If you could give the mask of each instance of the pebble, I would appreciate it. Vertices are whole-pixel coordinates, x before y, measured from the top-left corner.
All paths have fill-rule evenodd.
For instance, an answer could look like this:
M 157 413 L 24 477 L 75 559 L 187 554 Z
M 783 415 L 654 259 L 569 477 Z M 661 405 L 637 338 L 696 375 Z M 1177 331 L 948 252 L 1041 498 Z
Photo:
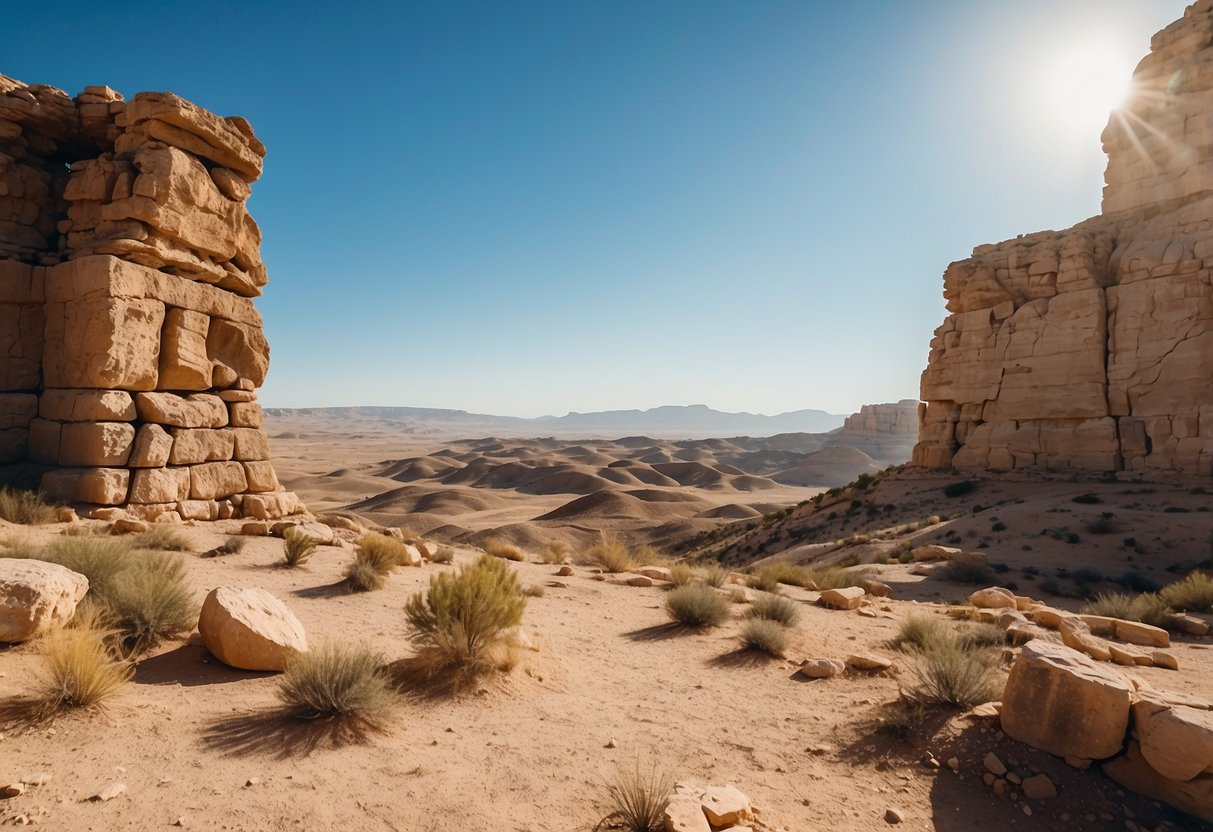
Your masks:
M 617 744 L 615 738 L 610 738 L 603 748 L 612 749 L 617 748 Z
M 39 786 L 47 784 L 52 778 L 51 774 L 44 772 L 28 772 L 22 776 L 21 781 L 23 784 L 31 786 Z
M 947 760 L 947 764 L 948 768 L 955 772 L 959 770 L 959 761 L 957 757 L 953 756 Z
M 14 783 L 0 788 L 0 797 L 9 798 L 20 796 L 25 793 L 25 785 L 22 783 Z
M 898 824 L 903 822 L 904 816 L 900 810 L 891 807 L 886 809 L 884 816 L 885 821 L 890 824 Z
M 989 752 L 985 757 L 983 762 L 988 771 L 1000 777 L 1007 772 L 1006 766 L 1002 762 L 993 752 Z
M 95 801 L 108 801 L 118 796 L 126 791 L 126 784 L 114 782 L 110 784 L 88 799 Z

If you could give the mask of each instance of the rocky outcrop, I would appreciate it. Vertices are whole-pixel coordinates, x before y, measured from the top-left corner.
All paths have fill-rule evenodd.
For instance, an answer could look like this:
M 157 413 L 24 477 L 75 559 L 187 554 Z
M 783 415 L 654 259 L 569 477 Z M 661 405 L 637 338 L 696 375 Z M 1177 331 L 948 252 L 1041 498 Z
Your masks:
M 935 334 L 921 385 L 920 435 L 912 461 L 925 468 L 987 469 L 1052 468 L 1213 476 L 1213 255 L 1213 126 L 1207 111 L 1213 96 L 1213 0 L 1202 0 L 1188 7 L 1184 17 L 1154 36 L 1150 53 L 1135 70 L 1132 102 L 1114 114 L 1102 138 L 1108 158 L 1102 214 L 1065 231 L 1030 234 L 996 245 L 979 246 L 969 259 L 951 264 L 943 277 L 949 316 Z
M 910 458 L 918 432 L 918 400 L 903 400 L 895 403 L 863 405 L 858 412 L 847 417 L 842 428 L 832 433 L 827 441 L 827 445 L 857 449 L 871 457 L 875 462 L 885 465 L 902 464 Z
M 149 520 L 170 513 L 193 520 L 240 516 L 277 517 L 303 509 L 296 497 L 281 490 L 271 465 L 255 393 L 268 371 L 269 351 L 253 301 L 268 279 L 260 255 L 260 233 L 247 208 L 252 183 L 260 176 L 265 150 L 244 118 L 221 118 L 169 93 L 139 93 L 129 102 L 108 87 L 88 87 L 74 98 L 50 86 L 25 84 L 0 75 L 0 463 L 28 462 L 52 468 L 41 480 L 48 497 L 68 502 L 124 507 L 135 516 Z

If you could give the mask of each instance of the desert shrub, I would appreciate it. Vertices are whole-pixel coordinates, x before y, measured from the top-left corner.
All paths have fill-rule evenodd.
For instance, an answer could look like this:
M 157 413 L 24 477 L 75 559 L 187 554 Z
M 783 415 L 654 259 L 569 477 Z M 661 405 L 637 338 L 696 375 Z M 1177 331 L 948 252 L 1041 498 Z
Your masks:
M 763 594 L 753 600 L 750 611 L 752 617 L 774 621 L 783 626 L 791 626 L 797 621 L 799 614 L 796 604 L 792 601 L 779 595 Z
M 484 551 L 491 556 L 517 562 L 521 562 L 525 560 L 525 556 L 521 549 L 515 545 L 496 537 L 489 537 L 484 540 L 483 547 Z
M 1108 534 L 1116 532 L 1119 527 L 1114 514 L 1110 512 L 1103 512 L 1100 517 L 1087 523 L 1085 526 L 1087 532 L 1093 534 Z
M 868 572 L 860 570 L 854 570 L 838 567 L 826 567 L 822 569 L 810 571 L 807 580 L 811 586 L 816 586 L 819 590 L 836 589 L 858 585 Z
M 35 525 L 53 522 L 56 518 L 56 508 L 43 500 L 36 493 L 3 486 L 0 490 L 0 519 L 22 525 Z
M 1175 616 L 1162 596 L 1156 593 L 1146 593 L 1134 596 L 1123 593 L 1101 593 L 1091 601 L 1083 605 L 1082 612 L 1086 614 L 1105 616 L 1143 623 L 1164 628 L 1173 624 Z
M 1103 574 L 1099 571 L 1095 569 L 1087 567 L 1083 567 L 1075 570 L 1071 573 L 1073 580 L 1080 583 L 1091 584 L 1101 583 L 1104 579 Z
M 1202 572 L 1194 572 L 1182 580 L 1168 585 L 1161 590 L 1161 596 L 1172 608 L 1185 611 L 1213 612 L 1213 578 Z
M 387 575 L 401 563 L 404 545 L 392 538 L 376 534 L 367 534 L 360 539 L 357 546 L 354 560 L 346 569 L 345 580 L 351 590 L 360 592 L 378 589 L 384 585 Z
M 220 545 L 202 553 L 202 557 L 211 558 L 239 554 L 244 548 L 247 542 L 243 536 L 231 535 L 226 538 Z
M 1152 579 L 1138 572 L 1130 570 L 1124 573 L 1118 578 L 1114 579 L 1117 584 L 1130 591 L 1141 593 L 1144 592 L 1157 592 L 1162 589 L 1161 585 Z
M 995 579 L 995 573 L 987 563 L 974 559 L 957 559 L 948 561 L 945 565 L 936 570 L 933 574 L 948 582 L 975 585 L 991 585 Z
M 833 567 L 822 570 L 814 570 L 804 566 L 781 562 L 762 565 L 753 569 L 746 583 L 753 588 L 768 592 L 775 592 L 779 583 L 811 589 L 826 588 L 819 585 L 818 580 L 826 572 L 844 572 Z
M 588 562 L 594 564 L 611 573 L 619 573 L 631 570 L 635 565 L 627 544 L 619 536 L 604 532 L 601 537 L 600 542 L 586 551 L 585 557 Z
M 728 602 L 715 590 L 702 583 L 694 582 L 671 590 L 666 598 L 666 610 L 673 620 L 685 626 L 699 628 L 705 628 L 717 626 L 725 621 L 730 615 Z
M 629 832 L 661 832 L 664 828 L 664 813 L 673 789 L 673 779 L 653 766 L 647 774 L 642 772 L 638 761 L 631 769 L 618 768 L 612 781 L 606 785 L 612 809 L 611 813 L 600 821 L 596 828 L 621 828 Z
M 432 658 L 435 669 L 479 670 L 487 665 L 492 650 L 500 645 L 508 630 L 521 622 L 527 599 L 522 595 L 516 574 L 499 558 L 484 555 L 472 566 L 464 567 L 456 572 L 446 571 L 432 576 L 427 591 L 415 594 L 406 604 L 405 613 L 412 630 L 411 641 Z
M 746 592 L 738 586 L 729 591 L 728 596 L 730 603 L 735 604 L 748 604 L 750 600 Z
M 974 648 L 982 648 L 1002 646 L 1006 643 L 1006 633 L 1002 628 L 992 623 L 984 622 L 974 622 L 956 631 L 956 642 L 962 646 Z
M 532 585 L 527 587 L 523 590 L 523 594 L 527 597 L 541 598 L 545 596 L 546 590 L 544 586 L 540 585 Z
M 288 568 L 293 568 L 304 565 L 317 550 L 317 540 L 305 532 L 294 528 L 289 528 L 283 532 L 283 565 Z
M 969 480 L 964 480 L 944 486 L 942 490 L 945 497 L 952 498 L 960 497 L 968 494 L 975 490 L 976 486 L 976 482 Z
M 569 547 L 563 540 L 550 540 L 544 545 L 540 551 L 540 557 L 542 562 L 546 564 L 563 564 L 569 555 Z
M 642 544 L 632 550 L 632 558 L 635 564 L 642 566 L 653 565 L 660 565 L 665 563 L 669 560 L 665 555 L 654 547 L 648 544 Z
M 453 563 L 455 555 L 455 551 L 453 547 L 444 544 L 438 546 L 431 555 L 431 559 L 434 563 L 445 564 Z
M 37 559 L 42 559 L 42 547 L 30 541 L 16 538 L 6 538 L 0 541 L 0 558 Z
M 881 733 L 889 735 L 901 740 L 906 740 L 922 727 L 926 714 L 923 706 L 902 697 L 883 708 L 877 722 L 876 728 Z
M 138 654 L 161 641 L 175 638 L 191 630 L 197 621 L 197 608 L 186 578 L 186 563 L 179 554 L 142 552 L 129 557 L 129 564 L 108 587 L 98 594 L 103 619 L 117 631 L 124 650 L 130 654 Z
M 678 562 L 669 567 L 671 580 L 675 586 L 682 586 L 692 581 L 697 577 L 694 569 L 689 564 Z
M 38 556 L 42 559 L 59 564 L 86 577 L 89 582 L 89 594 L 95 599 L 103 596 L 114 583 L 117 575 L 130 565 L 131 551 L 129 542 L 123 539 L 104 536 L 89 535 L 76 537 L 61 537 L 51 541 Z
M 902 694 L 909 702 L 923 706 L 938 706 L 962 708 L 971 707 L 997 698 L 1001 693 L 993 650 L 969 649 L 953 643 L 940 645 L 920 653 L 909 669 L 913 682 Z
M 744 622 L 741 629 L 740 638 L 744 649 L 764 653 L 773 657 L 779 658 L 784 657 L 788 642 L 788 629 L 777 621 L 766 618 L 753 618 Z
M 102 627 L 94 614 L 90 614 L 87 607 L 79 607 L 72 626 L 53 631 L 41 640 L 43 667 L 38 702 L 48 715 L 63 709 L 85 707 L 98 703 L 118 690 L 133 675 L 133 667 L 114 654 L 109 646 L 111 633 Z
M 763 568 L 759 568 L 747 576 L 746 583 L 748 587 L 767 593 L 775 593 L 779 591 L 779 583 L 777 575 L 771 570 Z
M 1099 504 L 1103 502 L 1099 496 L 1089 493 L 1083 493 L 1072 498 L 1072 502 L 1078 504 Z
M 702 576 L 704 583 L 711 587 L 719 589 L 725 585 L 729 575 L 729 571 L 717 564 L 712 564 L 703 571 Z
M 392 695 L 380 668 L 379 658 L 366 646 L 328 643 L 307 652 L 294 654 L 288 659 L 285 671 L 278 686 L 277 695 L 290 714 L 300 719 L 337 718 L 378 726 L 385 720 L 392 701 Z
M 105 525 L 93 525 L 81 522 L 77 522 L 66 526 L 59 532 L 63 536 L 81 536 L 104 535 L 110 534 L 110 528 Z
M 895 642 L 899 647 L 908 648 L 924 651 L 953 640 L 954 636 L 952 629 L 946 622 L 935 616 L 920 614 L 911 614 L 902 624 Z
M 149 526 L 148 530 L 135 535 L 131 539 L 132 548 L 145 550 L 183 552 L 190 551 L 192 547 L 191 541 L 182 531 L 170 525 L 162 523 L 157 523 Z

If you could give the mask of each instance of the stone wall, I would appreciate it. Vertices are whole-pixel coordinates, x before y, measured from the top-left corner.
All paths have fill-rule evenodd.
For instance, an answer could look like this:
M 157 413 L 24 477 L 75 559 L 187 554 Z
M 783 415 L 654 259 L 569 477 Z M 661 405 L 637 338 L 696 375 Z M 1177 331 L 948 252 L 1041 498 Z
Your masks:
M 243 118 L 221 118 L 168 93 L 139 93 L 129 102 L 107 87 L 90 87 L 74 98 L 50 86 L 23 84 L 0 75 L 0 463 L 8 463 L 7 474 L 40 472 L 42 490 L 53 499 L 96 506 L 121 506 L 136 517 L 152 519 L 171 513 L 187 519 L 272 518 L 303 510 L 296 496 L 281 489 L 271 464 L 256 393 L 268 370 L 269 351 L 253 301 L 267 281 L 259 251 L 261 234 L 246 208 L 252 184 L 260 175 L 265 150 Z
M 1065 231 L 1038 233 L 975 249 L 971 258 L 950 265 L 943 278 L 948 317 L 935 333 L 921 386 L 920 431 L 913 462 L 927 468 L 985 469 L 1042 468 L 1161 473 L 1213 477 L 1213 0 L 1202 0 L 1152 39 L 1152 51 L 1136 69 L 1132 101 L 1113 116 L 1103 136 L 1108 162 L 1102 214 Z

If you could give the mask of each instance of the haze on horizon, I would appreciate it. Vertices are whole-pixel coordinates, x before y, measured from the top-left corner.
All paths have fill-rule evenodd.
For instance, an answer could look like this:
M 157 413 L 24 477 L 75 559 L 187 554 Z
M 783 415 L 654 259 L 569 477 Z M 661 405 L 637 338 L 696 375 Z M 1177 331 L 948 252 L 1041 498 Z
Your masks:
M 915 398 L 932 331 L 944 318 L 941 275 L 948 262 L 1026 230 L 1063 228 L 1098 212 L 1104 160 L 1098 135 L 1152 34 L 1183 13 L 1183 0 L 1037 0 L 1000 4 L 937 0 L 870 4 L 695 2 L 370 4 L 238 3 L 226 0 L 203 7 L 65 3 L 8 8 L 0 37 L 1 73 L 78 92 L 86 84 L 107 83 L 120 91 L 171 90 L 219 113 L 246 115 L 270 152 L 253 200 L 271 283 L 259 301 L 274 359 L 261 399 L 269 407 L 397 405 L 526 417 L 698 403 L 723 411 L 773 414 L 810 408 L 846 414 L 866 403 Z

